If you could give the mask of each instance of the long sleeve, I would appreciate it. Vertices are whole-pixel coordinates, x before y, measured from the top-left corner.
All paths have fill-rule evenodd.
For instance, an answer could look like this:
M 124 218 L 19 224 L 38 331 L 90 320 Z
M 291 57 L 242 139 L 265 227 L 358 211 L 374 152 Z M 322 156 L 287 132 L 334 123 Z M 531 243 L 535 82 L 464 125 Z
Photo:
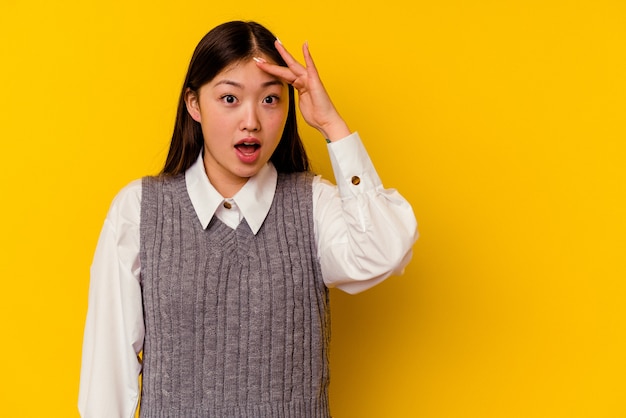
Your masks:
M 325 283 L 329 287 L 335 287 L 352 294 L 361 292 L 381 282 L 390 276 L 401 274 L 412 256 L 412 247 L 418 237 L 416 220 L 410 204 L 395 189 L 385 189 L 357 133 L 328 145 L 337 187 L 319 177 L 313 187 L 315 224 L 319 258 Z
M 101 232 L 91 268 L 88 308 L 84 335 L 78 407 L 82 418 L 95 418 L 134 417 L 139 398 L 138 377 L 142 367 L 137 356 L 143 346 L 144 328 L 140 283 L 139 248 L 139 230 L 141 182 L 133 182 L 119 193 L 112 204 Z
M 112 203 L 99 239 L 91 269 L 88 310 L 84 336 L 79 398 L 79 410 L 82 418 L 133 418 L 139 401 L 138 377 L 141 370 L 141 364 L 137 357 L 143 346 L 144 330 L 139 254 L 141 198 L 141 181 L 135 181 L 121 191 Z M 384 188 L 357 134 L 353 134 L 328 146 L 338 186 L 317 177 L 313 184 L 315 231 L 323 277 L 327 286 L 339 288 L 349 293 L 358 293 L 375 285 L 391 275 L 400 274 L 410 259 L 412 246 L 417 237 L 415 217 L 409 203 L 394 190 Z M 222 206 L 210 203 L 210 197 L 194 195 L 200 208 Z M 198 174 L 190 170 L 186 175 L 197 179 Z M 199 218 L 209 220 L 214 213 L 204 214 Z M 256 197 L 256 188 L 250 194 Z M 219 211 L 214 215 L 220 217 Z

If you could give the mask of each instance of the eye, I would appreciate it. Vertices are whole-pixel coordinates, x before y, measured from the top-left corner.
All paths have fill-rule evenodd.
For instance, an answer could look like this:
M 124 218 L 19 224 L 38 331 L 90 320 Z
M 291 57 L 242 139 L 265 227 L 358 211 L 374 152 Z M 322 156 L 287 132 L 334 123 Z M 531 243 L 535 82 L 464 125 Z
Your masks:
M 237 99 L 235 96 L 231 95 L 225 95 L 220 97 L 220 98 L 224 103 L 228 104 L 232 104 L 236 103 Z
M 274 104 L 278 102 L 279 101 L 279 97 L 274 95 L 270 95 L 272 96 L 268 96 L 263 99 L 263 103 L 268 104 Z

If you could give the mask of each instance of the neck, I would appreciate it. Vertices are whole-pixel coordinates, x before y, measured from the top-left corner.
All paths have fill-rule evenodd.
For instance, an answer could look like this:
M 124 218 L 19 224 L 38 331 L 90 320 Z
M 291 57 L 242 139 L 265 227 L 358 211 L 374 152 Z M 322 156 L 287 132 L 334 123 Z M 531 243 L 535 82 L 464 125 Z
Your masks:
M 209 180 L 221 196 L 225 198 L 232 198 L 242 188 L 245 183 L 239 184 L 218 184 L 209 177 Z
M 249 178 L 243 177 L 233 177 L 221 175 L 222 174 L 213 170 L 208 170 L 205 163 L 205 171 L 209 180 L 211 184 L 223 198 L 232 198 L 247 182 Z

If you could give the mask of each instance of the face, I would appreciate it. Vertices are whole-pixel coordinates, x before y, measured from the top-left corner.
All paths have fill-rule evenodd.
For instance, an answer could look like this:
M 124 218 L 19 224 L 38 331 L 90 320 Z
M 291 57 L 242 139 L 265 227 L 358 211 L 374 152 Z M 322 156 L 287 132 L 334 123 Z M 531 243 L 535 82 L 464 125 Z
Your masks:
M 192 118 L 201 124 L 204 140 L 204 166 L 209 179 L 215 188 L 225 197 L 231 197 L 268 162 L 279 142 L 283 132 L 288 112 L 289 97 L 287 85 L 271 75 L 259 69 L 253 60 L 235 63 L 221 71 L 214 79 L 201 87 L 197 93 L 189 91 L 186 96 L 187 108 Z

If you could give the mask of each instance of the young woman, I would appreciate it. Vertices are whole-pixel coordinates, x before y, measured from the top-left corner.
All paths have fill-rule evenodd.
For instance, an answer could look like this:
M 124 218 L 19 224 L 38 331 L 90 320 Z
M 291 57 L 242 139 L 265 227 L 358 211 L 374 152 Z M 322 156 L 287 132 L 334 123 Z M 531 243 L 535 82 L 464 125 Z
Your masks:
M 329 287 L 336 287 L 350 293 L 360 292 L 405 269 L 417 236 L 415 219 L 410 205 L 393 189 L 384 189 L 356 132 L 352 134 L 332 103 L 320 79 L 306 44 L 303 48 L 304 66 L 297 62 L 266 28 L 256 23 L 236 21 L 217 26 L 200 41 L 192 57 L 181 95 L 169 154 L 161 175 L 132 182 L 115 197 L 104 224 L 92 264 L 78 406 L 83 417 L 132 417 L 140 403 L 141 417 L 329 417 L 328 391 Z M 306 122 L 320 131 L 327 142 L 337 186 L 310 173 L 308 160 L 297 130 L 294 89 L 298 91 L 300 112 Z M 141 392 L 137 381 L 142 374 Z

